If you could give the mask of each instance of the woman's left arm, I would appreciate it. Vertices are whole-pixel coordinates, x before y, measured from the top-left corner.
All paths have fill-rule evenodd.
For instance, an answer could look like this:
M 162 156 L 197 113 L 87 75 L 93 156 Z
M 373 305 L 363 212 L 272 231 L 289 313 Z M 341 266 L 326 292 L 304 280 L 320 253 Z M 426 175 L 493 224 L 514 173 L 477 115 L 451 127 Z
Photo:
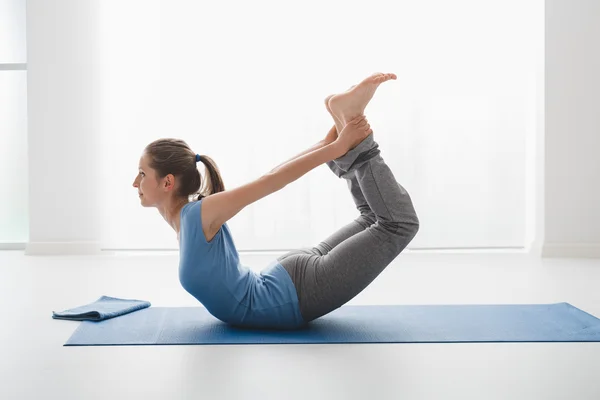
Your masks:
M 206 238 L 212 238 L 222 225 L 248 205 L 281 189 L 309 171 L 326 162 L 341 156 L 347 151 L 342 143 L 336 140 L 327 144 L 327 138 L 320 141 L 309 149 L 301 153 L 292 159 L 280 165 L 258 179 L 254 181 L 236 188 L 213 194 L 204 198 L 201 217 L 204 231 Z
M 325 146 L 334 142 L 337 138 L 338 135 L 335 124 L 330 130 L 325 138 L 321 140 L 312 146 L 308 149 L 296 155 L 290 159 L 280 164 L 273 169 L 276 169 L 283 165 L 304 155 L 311 152 L 319 149 Z

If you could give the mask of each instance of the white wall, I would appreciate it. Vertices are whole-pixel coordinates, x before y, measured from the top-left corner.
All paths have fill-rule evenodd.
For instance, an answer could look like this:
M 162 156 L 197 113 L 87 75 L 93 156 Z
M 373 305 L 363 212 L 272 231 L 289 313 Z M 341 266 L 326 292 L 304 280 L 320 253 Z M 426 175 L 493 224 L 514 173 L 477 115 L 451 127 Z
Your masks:
M 545 143 L 545 221 L 543 256 L 587 256 L 600 257 L 600 104 L 598 98 L 600 91 L 600 2 L 596 0 L 546 0 Z
M 422 227 L 408 249 L 521 249 L 525 248 L 526 186 L 526 141 L 535 135 L 536 83 L 543 45 L 543 0 L 522 3 L 518 0 L 495 2 L 430 0 L 426 2 L 398 1 L 392 13 L 374 15 L 372 11 L 389 6 L 390 0 L 372 0 L 370 11 L 335 0 L 324 4 L 306 1 L 296 10 L 275 0 L 204 5 L 185 1 L 165 3 L 155 0 L 123 0 L 103 3 L 100 21 L 102 48 L 103 132 L 99 145 L 101 168 L 102 234 L 102 248 L 141 249 L 165 247 L 176 248 L 175 235 L 153 209 L 140 207 L 137 192 L 131 187 L 137 155 L 150 140 L 167 135 L 182 137 L 196 150 L 217 159 L 228 189 L 248 182 L 319 139 L 332 124 L 321 99 L 376 70 L 396 71 L 398 79 L 381 86 L 366 111 L 387 164 L 413 197 Z M 323 165 L 281 191 L 251 205 L 229 222 L 239 250 L 274 249 L 280 251 L 315 244 L 358 214 L 345 185 Z M 335 45 L 338 54 L 351 54 L 356 44 L 368 49 L 368 57 L 351 58 L 332 57 L 331 44 L 322 38 L 336 36 L 336 27 L 329 22 L 337 19 L 362 24 L 366 33 L 359 31 L 344 32 L 344 41 Z M 280 18 L 270 18 L 262 10 L 275 12 Z
M 27 5 L 28 116 L 28 128 L 30 240 L 26 248 L 26 254 L 93 254 L 99 252 L 100 246 L 97 236 L 98 228 L 98 204 L 92 195 L 97 176 L 96 166 L 98 162 L 94 139 L 99 134 L 98 107 L 100 101 L 97 71 L 98 59 L 96 28 L 96 9 L 98 1 L 60 1 L 28 0 Z
M 27 247 L 27 254 L 78 253 L 93 253 L 99 251 L 99 238 L 94 235 L 99 225 L 94 212 L 99 206 L 89 194 L 97 177 L 93 137 L 99 133 L 98 109 L 99 89 L 94 84 L 96 75 L 94 15 L 98 2 L 56 1 L 49 4 L 41 0 L 29 0 L 27 4 L 29 161 L 30 196 L 30 241 Z M 536 199 L 536 231 L 532 252 L 540 250 L 544 256 L 573 255 L 600 255 L 600 190 L 594 186 L 599 181 L 600 169 L 595 153 L 600 147 L 598 134 L 600 123 L 594 112 L 600 81 L 596 74 L 599 70 L 600 29 L 592 23 L 600 18 L 600 5 L 592 0 L 573 2 L 562 0 L 548 0 L 546 4 L 545 95 L 545 136 L 536 144 L 544 169 L 538 168 L 535 181 L 543 198 Z M 41 179 L 40 170 L 53 179 Z

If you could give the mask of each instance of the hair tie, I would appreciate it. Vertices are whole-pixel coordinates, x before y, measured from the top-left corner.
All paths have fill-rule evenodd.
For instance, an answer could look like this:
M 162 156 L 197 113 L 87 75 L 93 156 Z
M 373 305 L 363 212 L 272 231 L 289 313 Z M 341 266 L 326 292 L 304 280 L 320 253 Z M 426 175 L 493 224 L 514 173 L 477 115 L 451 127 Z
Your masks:
M 201 161 L 201 156 L 198 154 L 196 154 L 196 159 L 195 157 L 196 161 L 197 162 Z

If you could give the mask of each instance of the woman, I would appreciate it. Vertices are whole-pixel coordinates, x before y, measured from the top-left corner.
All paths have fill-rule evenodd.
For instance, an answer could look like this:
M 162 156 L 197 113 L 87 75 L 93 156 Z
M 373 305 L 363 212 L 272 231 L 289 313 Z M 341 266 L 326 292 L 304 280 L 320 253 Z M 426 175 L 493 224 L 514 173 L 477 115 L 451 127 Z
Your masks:
M 133 184 L 138 190 L 143 207 L 156 207 L 164 218 L 177 233 L 180 246 L 179 278 L 184 289 L 201 302 L 213 316 L 234 326 L 270 329 L 297 329 L 343 305 L 363 290 L 400 254 L 417 233 L 419 222 L 408 193 L 397 181 L 382 157 L 363 112 L 380 83 L 397 77 L 393 74 L 378 73 L 367 78 L 344 93 L 327 97 L 325 104 L 335 123 L 325 138 L 316 145 L 274 169 L 254 182 L 226 191 L 217 166 L 210 157 L 195 154 L 184 141 L 176 139 L 159 139 L 146 147 L 140 159 L 140 171 Z M 240 264 L 237 250 L 226 222 L 246 206 L 282 188 L 323 163 L 327 164 L 336 176 L 346 179 L 351 195 L 361 215 L 314 247 L 296 250 L 279 257 L 258 273 Z M 196 164 L 199 160 L 205 164 L 208 174 L 205 184 L 201 189 L 202 180 Z M 189 202 L 189 196 L 199 194 L 195 201 Z

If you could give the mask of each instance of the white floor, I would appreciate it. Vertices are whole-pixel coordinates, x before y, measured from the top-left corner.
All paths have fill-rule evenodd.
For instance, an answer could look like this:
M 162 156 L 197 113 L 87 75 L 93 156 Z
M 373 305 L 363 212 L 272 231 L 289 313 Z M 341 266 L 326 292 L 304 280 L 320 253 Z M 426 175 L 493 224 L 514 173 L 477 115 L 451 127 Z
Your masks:
M 178 255 L 124 255 L 104 257 L 27 257 L 20 251 L 0 251 L 0 305 L 2 312 L 0 335 L 0 399 L 262 399 L 487 399 L 579 399 L 600 399 L 600 343 L 407 344 L 155 346 L 62 347 L 79 322 L 51 319 L 52 313 L 92 302 L 102 295 L 150 300 L 153 306 L 197 306 L 196 301 L 181 288 L 178 281 Z M 600 318 L 600 260 L 535 259 L 519 254 L 462 255 L 454 254 L 424 254 L 407 252 L 401 254 L 377 280 L 349 304 L 483 304 L 568 302 Z M 277 255 L 242 255 L 242 263 L 258 271 Z

